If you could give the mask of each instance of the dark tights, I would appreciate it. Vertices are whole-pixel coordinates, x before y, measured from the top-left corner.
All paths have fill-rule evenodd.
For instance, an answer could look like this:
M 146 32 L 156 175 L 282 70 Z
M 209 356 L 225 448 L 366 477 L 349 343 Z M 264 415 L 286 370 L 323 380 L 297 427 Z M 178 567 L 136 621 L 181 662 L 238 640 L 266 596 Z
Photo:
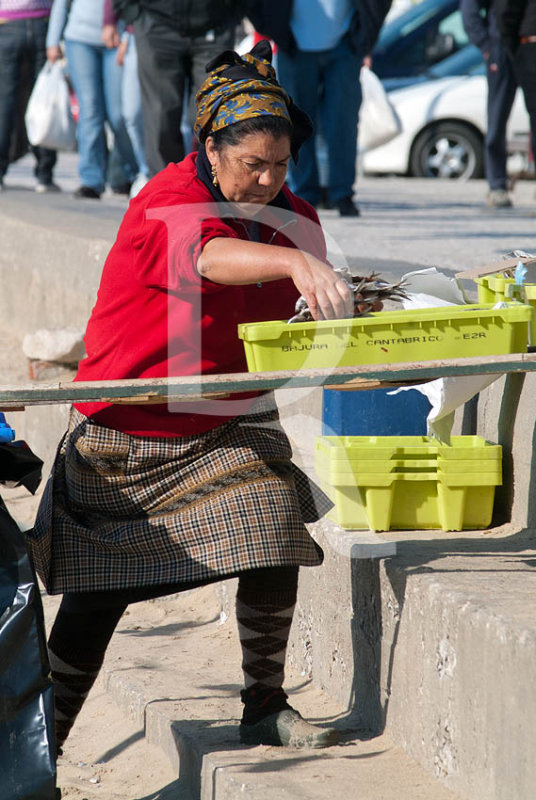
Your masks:
M 65 593 L 51 632 L 48 645 L 52 676 L 55 688 L 56 734 L 57 749 L 61 748 L 101 668 L 108 645 L 119 620 L 130 603 L 179 592 L 220 580 L 220 576 L 212 581 L 102 592 Z M 242 666 L 244 673 L 246 689 L 255 694 L 256 690 L 271 692 L 281 690 L 286 646 L 297 593 L 298 567 L 272 567 L 245 571 L 233 577 L 239 577 L 237 597 L 237 613 L 243 656 Z

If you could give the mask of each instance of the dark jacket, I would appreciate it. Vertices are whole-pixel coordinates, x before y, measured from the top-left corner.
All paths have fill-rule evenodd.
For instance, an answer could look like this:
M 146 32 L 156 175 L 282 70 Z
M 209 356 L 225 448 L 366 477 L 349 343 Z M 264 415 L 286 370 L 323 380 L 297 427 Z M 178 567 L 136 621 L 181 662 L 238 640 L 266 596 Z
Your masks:
M 290 22 L 292 11 L 292 0 L 248 0 L 247 15 L 257 31 L 269 37 L 284 51 L 291 53 L 297 47 L 290 26 Z M 370 53 L 376 41 L 385 18 L 392 4 L 392 0 L 352 0 L 355 10 L 350 31 L 350 36 L 356 52 L 364 56 Z
M 212 29 L 217 30 L 238 23 L 243 16 L 245 7 L 245 0 L 113 0 L 113 6 L 115 14 L 130 24 L 143 12 L 148 13 L 186 36 L 201 35 Z
M 536 0 L 506 0 L 504 9 L 499 19 L 499 24 L 503 40 L 510 53 L 515 53 L 519 46 L 521 37 L 526 36 L 536 36 Z
M 492 3 L 487 0 L 461 0 L 460 5 L 464 27 L 470 42 L 477 47 L 484 53 L 491 53 L 497 43 L 500 43 L 501 36 L 496 15 Z

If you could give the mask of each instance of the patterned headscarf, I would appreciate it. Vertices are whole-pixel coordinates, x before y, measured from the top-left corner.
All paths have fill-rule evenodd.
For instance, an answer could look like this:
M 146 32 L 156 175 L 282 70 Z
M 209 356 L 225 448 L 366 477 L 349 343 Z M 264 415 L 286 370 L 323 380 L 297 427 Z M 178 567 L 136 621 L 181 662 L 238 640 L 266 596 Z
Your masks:
M 296 161 L 299 146 L 312 134 L 312 125 L 308 116 L 295 105 L 290 97 L 277 81 L 275 71 L 271 64 L 272 51 L 268 41 L 262 39 L 251 52 L 241 56 L 230 50 L 224 52 L 206 66 L 208 77 L 201 86 L 196 96 L 197 110 L 194 131 L 201 143 L 212 133 L 240 121 L 262 116 L 273 116 L 287 119 L 292 127 L 292 153 Z

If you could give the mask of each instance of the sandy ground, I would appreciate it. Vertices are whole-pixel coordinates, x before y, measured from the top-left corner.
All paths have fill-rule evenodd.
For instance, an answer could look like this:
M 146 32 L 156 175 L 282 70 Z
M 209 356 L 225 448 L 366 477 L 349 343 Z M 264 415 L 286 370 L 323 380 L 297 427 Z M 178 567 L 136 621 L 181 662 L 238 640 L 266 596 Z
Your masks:
M 102 800 L 173 800 L 180 797 L 175 774 L 168 759 L 158 747 L 148 744 L 141 730 L 128 720 L 104 691 L 99 679 L 90 694 L 64 749 L 64 754 L 58 761 L 58 781 L 64 800 L 91 800 L 98 798 Z M 27 366 L 18 341 L 7 331 L 0 330 L 0 367 L 5 383 L 28 383 Z M 22 524 L 28 526 L 32 524 L 39 500 L 39 492 L 34 498 L 24 489 L 1 488 L 0 493 L 13 516 Z M 45 600 L 46 625 L 50 627 L 59 598 Z M 131 624 L 136 622 L 133 617 L 140 605 L 129 610 Z M 9 412 L 5 414 L 9 424 Z
M 64 748 L 64 753 L 58 761 L 58 785 L 62 789 L 62 800 L 163 800 L 178 800 L 181 796 L 177 786 L 176 775 L 168 759 L 158 747 L 147 743 L 143 730 L 135 726 L 114 703 L 104 690 L 100 677 L 90 693 Z M 24 489 L 2 489 L 2 496 L 12 515 L 22 524 L 31 524 L 39 497 L 33 498 Z M 147 604 L 137 604 L 128 609 L 128 625 L 136 627 L 136 614 L 143 610 L 143 625 L 151 624 L 146 615 L 158 615 L 158 609 Z M 56 608 L 60 601 L 59 597 L 51 598 L 43 595 L 47 629 L 52 625 Z M 125 657 L 132 656 L 127 642 Z M 135 649 L 135 642 L 131 642 L 131 649 Z

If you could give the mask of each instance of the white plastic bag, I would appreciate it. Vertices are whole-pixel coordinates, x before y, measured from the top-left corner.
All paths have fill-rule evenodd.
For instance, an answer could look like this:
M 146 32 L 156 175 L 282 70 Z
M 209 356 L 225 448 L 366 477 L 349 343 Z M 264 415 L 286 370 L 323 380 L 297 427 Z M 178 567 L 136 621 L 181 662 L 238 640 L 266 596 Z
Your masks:
M 76 150 L 76 125 L 72 115 L 69 94 L 69 89 L 65 75 L 63 62 L 57 60 L 54 64 L 47 62 L 40 72 L 38 76 L 29 99 L 25 117 L 28 140 L 33 146 L 40 146 L 55 150 Z
M 358 140 L 360 152 L 373 149 L 385 144 L 390 141 L 401 132 L 401 123 L 397 113 L 386 93 L 380 80 L 369 67 L 363 66 L 360 72 L 360 80 L 362 92 L 362 100 L 359 117 Z

